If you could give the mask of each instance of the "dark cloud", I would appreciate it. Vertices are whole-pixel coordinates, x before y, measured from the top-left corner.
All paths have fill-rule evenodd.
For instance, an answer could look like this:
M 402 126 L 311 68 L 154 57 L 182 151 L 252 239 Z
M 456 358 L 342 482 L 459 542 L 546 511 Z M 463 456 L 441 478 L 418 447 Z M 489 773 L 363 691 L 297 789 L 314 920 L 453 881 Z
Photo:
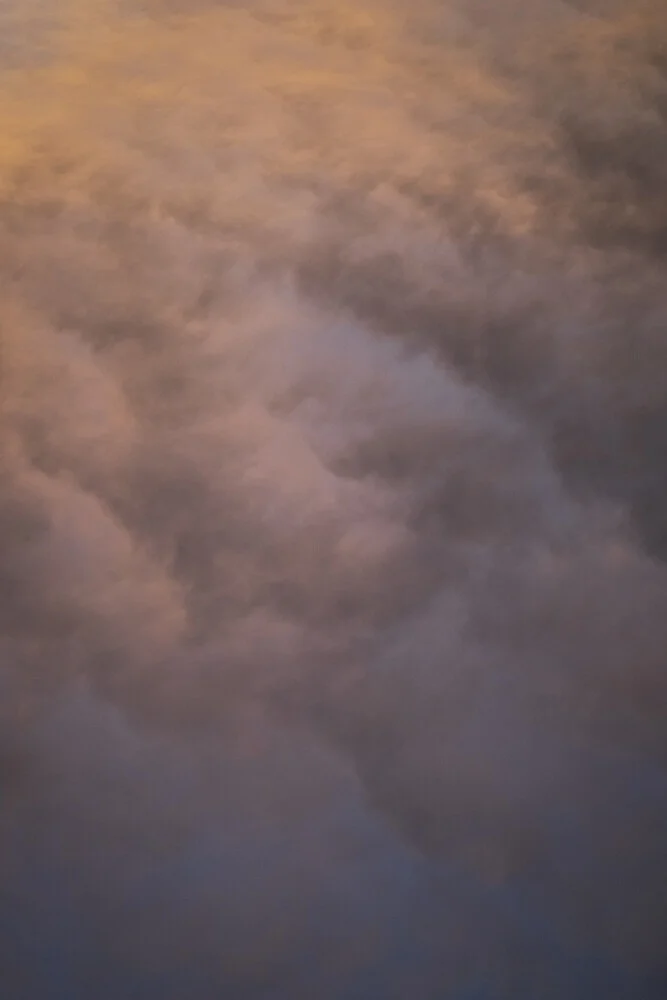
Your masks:
M 658 3 L 413 2 L 155 3 L 3 6 L 0 178 L 1 367 L 0 480 L 0 961 L 11 1000 L 158 998 L 475 1000 L 663 997 L 667 807 L 666 753 L 667 527 L 664 510 L 665 316 L 665 15 Z

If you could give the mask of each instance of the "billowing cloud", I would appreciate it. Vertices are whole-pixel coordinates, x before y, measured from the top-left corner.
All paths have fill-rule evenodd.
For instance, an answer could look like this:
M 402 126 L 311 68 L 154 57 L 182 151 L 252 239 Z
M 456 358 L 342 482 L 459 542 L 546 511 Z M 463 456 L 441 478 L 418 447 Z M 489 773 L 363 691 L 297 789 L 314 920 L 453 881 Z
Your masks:
M 667 84 L 661 4 L 364 0 L 347 4 L 307 1 L 99 3 L 4 5 L 0 110 L 0 379 L 0 694 L 0 951 L 11 998 L 253 998 L 656 998 L 663 995 L 667 817 L 664 721 L 667 626 L 665 399 Z

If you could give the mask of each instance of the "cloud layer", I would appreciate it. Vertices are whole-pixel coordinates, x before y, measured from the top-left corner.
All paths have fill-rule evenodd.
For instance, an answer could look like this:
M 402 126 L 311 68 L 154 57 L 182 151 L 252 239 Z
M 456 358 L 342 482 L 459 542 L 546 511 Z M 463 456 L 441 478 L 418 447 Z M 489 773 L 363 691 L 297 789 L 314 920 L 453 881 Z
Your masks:
M 167 998 L 262 1000 L 406 998 L 659 998 L 667 982 L 664 949 L 667 807 L 665 728 L 667 623 L 666 409 L 667 85 L 662 4 L 365 0 L 361 3 L 152 1 L 142 5 L 98 3 L 3 5 L 0 171 L 0 476 L 0 781 L 0 953 L 12 999 Z

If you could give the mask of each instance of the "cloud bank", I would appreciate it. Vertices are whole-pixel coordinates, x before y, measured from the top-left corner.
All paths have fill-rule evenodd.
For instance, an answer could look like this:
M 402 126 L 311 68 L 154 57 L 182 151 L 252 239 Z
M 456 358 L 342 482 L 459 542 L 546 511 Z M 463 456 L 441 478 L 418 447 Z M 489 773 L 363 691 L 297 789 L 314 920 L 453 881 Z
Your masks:
M 2 5 L 0 109 L 0 547 L 0 959 L 11 999 L 374 1000 L 663 997 L 667 808 L 665 728 L 667 624 L 666 406 L 667 224 L 667 18 L 660 3 L 527 3 L 284 0 Z

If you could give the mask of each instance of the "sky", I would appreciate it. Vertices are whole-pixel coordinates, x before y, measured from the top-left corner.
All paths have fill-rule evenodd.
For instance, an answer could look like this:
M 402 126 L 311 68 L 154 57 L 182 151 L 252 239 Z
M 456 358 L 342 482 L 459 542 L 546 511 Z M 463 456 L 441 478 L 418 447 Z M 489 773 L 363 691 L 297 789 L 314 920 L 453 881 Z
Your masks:
M 235 0 L 1 0 L 0 22 L 0 977 L 7 1000 L 662 1000 L 667 993 L 667 505 L 667 12 L 661 0 Z

